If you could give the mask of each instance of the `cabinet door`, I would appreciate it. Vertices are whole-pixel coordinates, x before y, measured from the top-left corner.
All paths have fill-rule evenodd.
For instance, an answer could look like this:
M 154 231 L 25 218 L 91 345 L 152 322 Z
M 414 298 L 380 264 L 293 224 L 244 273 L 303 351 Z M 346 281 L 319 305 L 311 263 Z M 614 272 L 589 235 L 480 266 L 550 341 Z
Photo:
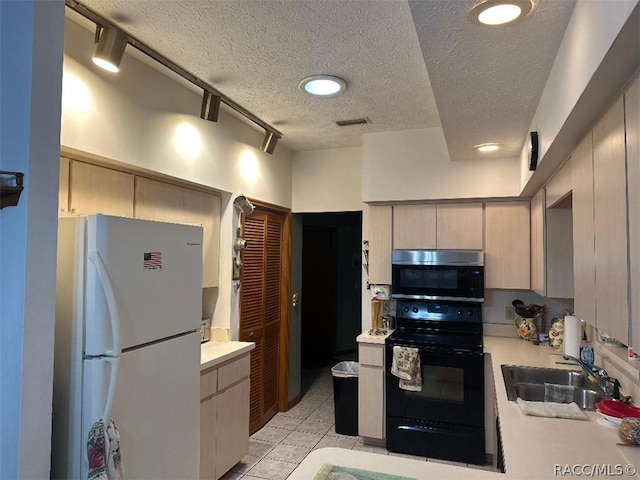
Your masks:
M 369 283 L 374 284 L 391 284 L 391 263 L 392 241 L 392 206 L 369 206 Z
M 632 83 L 625 96 L 626 127 L 628 202 L 630 265 L 631 317 L 631 345 L 637 349 L 640 348 L 640 187 L 640 75 Z
M 359 435 L 366 437 L 378 439 L 383 439 L 386 437 L 385 428 L 385 407 L 384 400 L 385 396 L 384 385 L 384 372 L 383 368 L 361 365 L 359 370 L 358 389 L 358 423 Z
M 220 197 L 198 191 L 185 189 L 184 192 L 184 216 L 183 221 L 186 223 L 193 223 L 202 225 L 203 229 L 203 287 L 214 287 L 219 285 L 220 225 Z
M 217 478 L 221 477 L 248 453 L 249 431 L 249 396 L 250 392 L 249 379 L 246 379 L 218 395 L 217 412 L 217 435 L 216 466 Z
M 84 215 L 98 213 L 129 217 L 133 217 L 134 181 L 134 176 L 129 174 L 106 168 L 77 161 L 72 161 L 70 168 L 70 207 L 72 212 L 79 215 Z
M 463 203 L 457 204 L 453 203 L 451 204 L 437 204 L 437 217 L 436 226 L 437 236 L 436 247 L 439 249 L 458 249 L 483 250 L 483 212 L 482 203 Z
M 594 208 L 592 136 L 590 132 L 576 148 L 572 155 L 572 174 L 573 258 L 574 284 L 574 308 L 576 315 L 594 325 L 595 321 L 595 279 Z
M 528 202 L 515 201 L 517 202 L 497 202 L 487 203 L 485 209 L 485 287 L 500 289 L 520 289 L 525 290 L 530 288 L 530 211 Z
M 546 296 L 553 298 L 573 298 L 574 293 L 573 272 L 573 246 L 572 223 L 572 208 L 557 208 L 546 208 L 545 213 L 545 259 L 544 263 L 546 283 Z
M 542 189 L 531 199 L 531 222 L 531 289 L 542 296 L 546 295 L 545 269 L 544 218 L 545 211 L 544 202 L 545 191 Z
M 69 188 L 70 166 L 70 160 L 65 157 L 61 157 L 60 160 L 59 185 L 59 212 L 69 212 Z
M 435 249 L 437 244 L 436 233 L 436 204 L 422 204 L 420 205 L 401 205 L 393 207 L 393 249 Z
M 200 479 L 214 480 L 218 478 L 216 475 L 216 465 L 217 457 L 216 453 L 217 415 L 217 397 L 214 396 L 200 402 Z
M 136 177 L 135 198 L 135 217 L 144 219 L 178 223 L 184 223 L 184 208 L 185 188 L 141 177 Z
M 627 217 L 624 107 L 622 97 L 609 110 L 593 129 L 594 202 L 596 286 L 596 327 L 628 345 L 628 308 Z

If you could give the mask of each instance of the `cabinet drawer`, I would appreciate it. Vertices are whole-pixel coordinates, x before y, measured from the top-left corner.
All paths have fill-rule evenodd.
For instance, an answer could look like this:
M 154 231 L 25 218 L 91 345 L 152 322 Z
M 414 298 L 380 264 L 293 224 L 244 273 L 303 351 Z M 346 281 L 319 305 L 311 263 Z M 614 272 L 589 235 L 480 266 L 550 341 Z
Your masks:
M 249 354 L 245 354 L 244 356 L 218 368 L 218 391 L 222 390 L 248 376 L 250 369 L 250 358 Z
M 359 363 L 365 365 L 384 367 L 384 345 L 378 346 L 368 345 L 364 344 L 360 344 L 359 349 Z
M 217 390 L 217 385 L 218 371 L 215 369 L 209 370 L 201 374 L 200 385 L 200 398 L 201 400 L 215 394 Z

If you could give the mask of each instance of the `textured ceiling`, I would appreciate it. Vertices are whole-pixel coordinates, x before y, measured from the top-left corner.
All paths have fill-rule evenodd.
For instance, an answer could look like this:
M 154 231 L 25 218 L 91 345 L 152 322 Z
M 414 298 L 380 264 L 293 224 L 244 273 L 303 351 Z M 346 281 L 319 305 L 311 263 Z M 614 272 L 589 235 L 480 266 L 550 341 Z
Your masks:
M 536 13 L 520 24 L 500 29 L 478 27 L 467 21 L 466 10 L 475 2 L 464 0 L 199 0 L 81 0 L 83 4 L 212 86 L 283 133 L 282 144 L 293 150 L 308 150 L 361 145 L 361 134 L 366 133 L 443 126 L 451 159 L 480 158 L 472 148 L 473 144 L 496 141 L 507 147 L 494 156 L 516 156 L 521 148 L 571 12 L 575 0 L 539 0 Z M 343 94 L 330 98 L 313 98 L 297 90 L 300 79 L 317 73 L 342 76 L 349 86 Z M 371 124 L 338 128 L 335 121 L 367 117 Z

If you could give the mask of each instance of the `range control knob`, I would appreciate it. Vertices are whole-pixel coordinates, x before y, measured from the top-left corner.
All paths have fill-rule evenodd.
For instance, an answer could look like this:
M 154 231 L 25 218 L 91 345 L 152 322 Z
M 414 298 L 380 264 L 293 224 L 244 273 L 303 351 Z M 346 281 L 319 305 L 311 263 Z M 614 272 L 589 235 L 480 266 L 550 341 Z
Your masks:
M 412 310 L 413 313 L 418 313 L 419 311 L 418 307 L 413 307 Z
M 463 315 L 463 311 L 462 310 L 458 310 L 457 313 L 457 315 Z
M 405 306 L 404 308 L 403 306 L 403 312 L 407 313 L 408 311 L 409 313 L 409 308 Z
M 473 310 L 469 310 L 467 313 L 468 316 L 473 316 L 474 313 Z

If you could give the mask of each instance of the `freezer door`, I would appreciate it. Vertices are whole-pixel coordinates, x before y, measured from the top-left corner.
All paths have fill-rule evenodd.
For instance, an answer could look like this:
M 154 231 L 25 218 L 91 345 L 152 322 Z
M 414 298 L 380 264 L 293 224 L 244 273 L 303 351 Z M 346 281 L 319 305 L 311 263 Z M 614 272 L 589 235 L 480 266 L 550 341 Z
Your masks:
M 202 311 L 202 227 L 102 215 L 92 215 L 88 217 L 85 307 L 85 355 L 113 354 L 114 343 L 111 332 L 119 329 L 120 349 L 126 349 L 199 328 Z M 107 302 L 107 283 L 112 287 L 115 305 Z M 119 320 L 115 330 L 111 322 L 115 309 L 118 313 Z M 98 269 L 100 263 L 104 268 L 101 275 Z
M 199 475 L 199 421 L 200 340 L 198 333 L 193 333 L 123 353 L 119 359 L 115 394 L 110 416 L 114 421 L 119 431 L 121 452 L 126 478 L 147 479 L 197 479 Z M 82 461 L 80 478 L 88 478 L 88 459 L 86 449 L 86 440 L 93 424 L 103 415 L 110 379 L 114 372 L 110 358 L 85 360 L 83 403 Z

